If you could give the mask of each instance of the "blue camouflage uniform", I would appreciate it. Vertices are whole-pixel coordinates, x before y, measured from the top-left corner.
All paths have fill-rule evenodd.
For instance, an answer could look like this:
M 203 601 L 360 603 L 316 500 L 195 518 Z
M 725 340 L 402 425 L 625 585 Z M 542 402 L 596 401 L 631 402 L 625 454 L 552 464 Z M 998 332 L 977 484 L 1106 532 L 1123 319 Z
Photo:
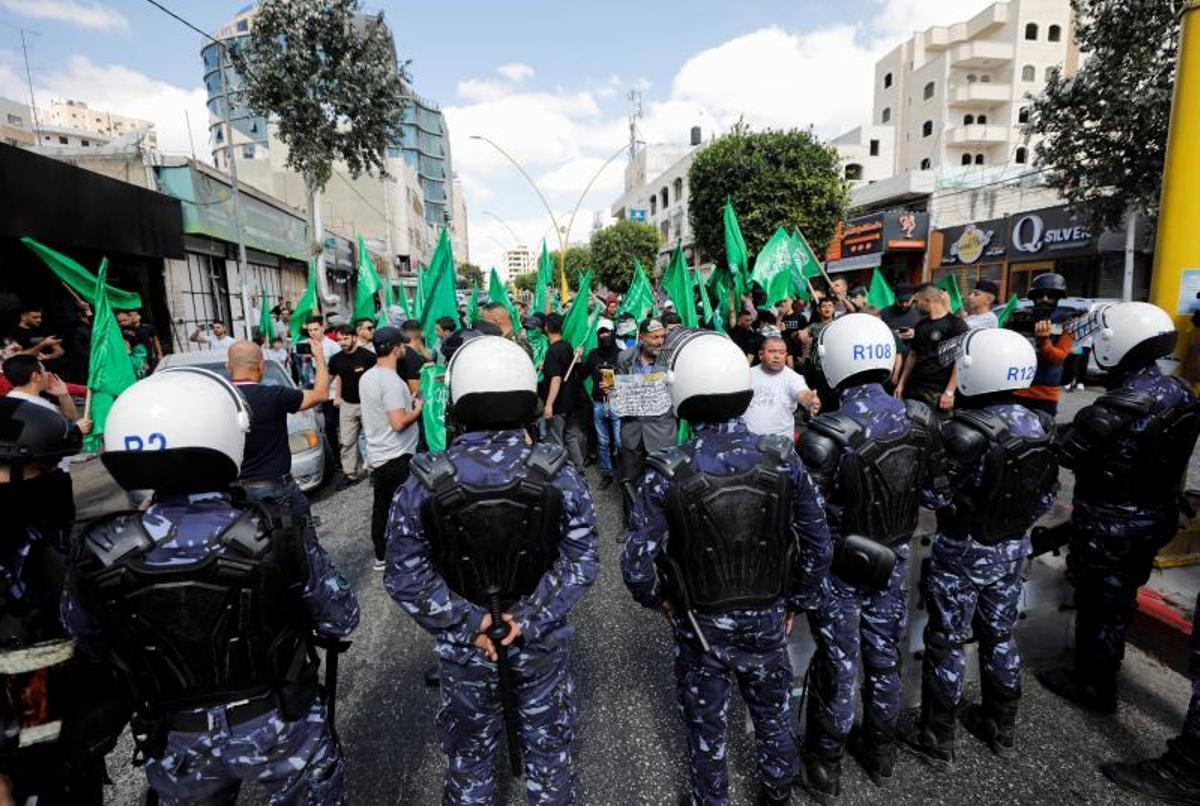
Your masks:
M 793 527 L 798 541 L 797 585 L 787 598 L 768 609 L 738 609 L 717 613 L 693 612 L 711 647 L 711 654 L 705 653 L 687 619 L 677 612 L 672 614 L 678 705 L 687 729 L 692 788 L 690 802 L 699 806 L 728 803 L 729 782 L 725 756 L 725 729 L 732 674 L 755 724 L 758 771 L 765 789 L 778 795 L 788 792 L 797 772 L 797 747 L 790 714 L 790 697 L 793 674 L 787 652 L 786 613 L 810 609 L 817 604 L 822 579 L 827 575 L 833 551 L 821 498 L 798 456 L 791 452 L 787 462 L 787 475 L 792 484 Z M 660 609 L 665 601 L 654 563 L 662 550 L 668 527 L 665 509 L 669 483 L 656 469 L 645 472 L 633 510 L 631 531 L 622 558 L 623 579 L 637 601 L 647 608 Z M 740 419 L 717 424 L 695 423 L 696 438 L 685 447 L 699 473 L 720 476 L 743 473 L 761 462 L 760 436 L 751 434 Z
M 925 652 L 924 681 L 945 704 L 955 708 L 961 701 L 965 680 L 965 653 L 963 646 L 974 635 L 978 640 L 980 668 L 985 690 L 992 686 L 1015 699 L 1021 690 L 1019 649 L 1012 633 L 1017 617 L 1022 584 L 1022 566 L 1030 551 L 1029 539 L 1024 532 L 985 546 L 968 535 L 958 538 L 939 531 L 933 543 L 931 559 L 922 582 L 929 619 L 925 644 L 945 649 L 941 652 Z M 1041 419 L 1022 405 L 1002 404 L 988 407 L 984 410 L 1001 418 L 1013 437 L 1038 439 L 1047 436 Z M 971 467 L 963 468 L 956 486 L 968 495 L 984 487 L 985 454 Z M 1052 509 L 1056 497 L 1052 490 L 1043 495 L 1034 511 L 1034 520 Z
M 1077 485 L 1073 503 L 1071 544 L 1067 560 L 1068 573 L 1076 591 L 1076 669 L 1106 684 L 1115 676 L 1124 655 L 1125 637 L 1135 605 L 1137 590 L 1148 580 L 1154 557 L 1176 532 L 1178 506 L 1169 498 L 1159 506 L 1114 503 L 1099 496 L 1093 497 Z M 1154 363 L 1126 375 L 1118 388 L 1150 395 L 1155 400 L 1155 415 L 1194 401 L 1193 393 L 1180 381 L 1163 375 Z M 1136 456 L 1139 451 L 1139 436 L 1151 422 L 1148 416 L 1134 422 L 1115 450 L 1122 456 Z
M 442 749 L 449 758 L 443 800 L 446 804 L 492 804 L 497 797 L 494 764 L 503 724 L 497 666 L 473 643 L 487 611 L 452 592 L 431 561 L 431 545 L 422 524 L 421 509 L 430 492 L 415 476 L 397 491 L 390 514 L 384 583 L 389 593 L 416 622 L 435 637 L 440 669 L 442 704 L 437 720 Z M 575 630 L 565 619 L 598 573 L 598 540 L 591 496 L 579 472 L 568 462 L 549 480 L 563 495 L 562 536 L 557 559 L 532 593 L 509 610 L 521 627 L 522 638 L 507 650 L 516 681 L 521 743 L 524 755 L 527 801 L 532 804 L 571 804 L 579 802 L 572 756 L 575 717 L 574 686 L 569 670 L 570 642 Z M 513 482 L 531 451 L 521 430 L 472 431 L 457 437 L 446 452 L 462 482 L 477 487 L 503 487 Z
M 269 804 L 340 804 L 343 799 L 343 756 L 326 717 L 326 706 L 317 696 L 304 716 L 288 721 L 278 709 L 231 725 L 228 713 L 233 704 L 193 709 L 187 713 L 204 715 L 210 728 L 197 732 L 172 730 L 166 736 L 165 750 L 158 757 L 146 759 L 145 768 L 149 785 L 157 792 L 163 804 L 217 802 L 236 793 L 242 781 L 254 781 L 265 789 Z M 225 493 L 160 496 L 142 516 L 142 525 L 157 545 L 142 556 L 146 564 L 165 568 L 196 563 L 211 554 L 222 554 L 227 548 L 211 538 L 231 526 L 242 514 Z M 317 633 L 344 638 L 359 624 L 359 609 L 355 595 L 315 539 L 308 538 L 303 546 L 309 574 L 300 596 Z M 63 593 L 62 616 L 69 632 L 85 647 L 102 654 L 107 642 L 98 622 L 74 597 L 69 586 Z
M 856 711 L 856 690 L 859 668 L 863 670 L 863 720 L 890 733 L 894 729 L 899 710 L 901 693 L 900 643 L 907 626 L 907 572 L 910 548 L 906 541 L 890 546 L 898 557 L 886 588 L 872 591 L 845 582 L 833 573 L 823 581 L 820 604 L 809 613 L 810 627 L 817 645 L 812 664 L 807 720 L 809 727 L 806 740 L 809 749 L 824 757 L 839 756 L 852 727 Z M 894 439 L 912 427 L 905 404 L 886 393 L 880 384 L 870 383 L 845 389 L 838 413 L 850 417 L 862 427 L 865 438 Z M 838 535 L 842 518 L 838 505 L 827 496 L 826 505 L 831 530 Z M 836 473 L 830 489 L 836 489 L 839 483 Z

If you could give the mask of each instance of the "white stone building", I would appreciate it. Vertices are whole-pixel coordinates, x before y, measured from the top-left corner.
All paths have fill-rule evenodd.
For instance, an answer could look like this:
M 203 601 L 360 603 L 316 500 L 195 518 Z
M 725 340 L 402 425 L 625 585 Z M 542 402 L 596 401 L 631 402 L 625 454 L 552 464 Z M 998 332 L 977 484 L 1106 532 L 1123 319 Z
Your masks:
M 506 250 L 500 265 L 496 267 L 502 281 L 507 283 L 517 276 L 536 268 L 535 259 L 529 248 L 523 245 L 518 245 Z

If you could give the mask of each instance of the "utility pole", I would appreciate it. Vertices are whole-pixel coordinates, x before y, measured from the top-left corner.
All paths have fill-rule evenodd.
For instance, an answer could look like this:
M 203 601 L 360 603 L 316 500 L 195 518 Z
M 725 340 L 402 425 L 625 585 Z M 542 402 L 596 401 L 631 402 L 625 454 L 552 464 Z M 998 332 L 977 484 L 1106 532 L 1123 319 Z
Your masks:
M 1200 139 L 1200 0 L 1189 0 L 1181 13 L 1179 42 L 1173 100 L 1164 169 L 1150 300 L 1173 316 L 1179 332 L 1177 355 L 1185 351 L 1189 338 L 1188 313 L 1179 313 L 1180 303 L 1179 296 L 1184 270 L 1200 270 L 1200 242 L 1194 239 L 1195 224 L 1200 218 L 1200 198 L 1194 191 L 1200 184 L 1200 149 L 1195 148 Z
M 25 68 L 27 77 L 27 84 L 35 135 L 35 149 L 40 147 L 42 137 L 34 93 L 26 34 L 38 35 L 34 32 L 23 28 L 19 28 Z
M 249 341 L 252 337 L 249 298 L 247 287 L 247 258 L 241 219 L 239 182 L 237 176 L 236 159 L 233 138 L 233 131 L 230 118 L 231 92 L 226 73 L 227 46 L 222 41 L 219 46 L 220 62 L 220 73 L 224 98 L 224 124 L 227 153 L 227 163 L 232 186 L 231 195 L 238 252 L 238 263 L 240 286 L 240 294 L 243 306 L 243 324 L 244 338 Z

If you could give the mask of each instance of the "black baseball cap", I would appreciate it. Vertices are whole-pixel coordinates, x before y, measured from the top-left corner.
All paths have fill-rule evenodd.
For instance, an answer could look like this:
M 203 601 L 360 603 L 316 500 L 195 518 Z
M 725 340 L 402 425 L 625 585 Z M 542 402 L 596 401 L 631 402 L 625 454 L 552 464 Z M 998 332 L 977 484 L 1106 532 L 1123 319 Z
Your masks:
M 385 354 L 398 345 L 407 343 L 408 340 L 400 329 L 390 326 L 386 326 L 376 330 L 372 342 L 375 349 L 378 354 Z
M 976 290 L 991 294 L 995 297 L 999 297 L 1000 291 L 999 286 L 993 281 L 985 279 L 980 279 L 975 283 L 974 288 Z

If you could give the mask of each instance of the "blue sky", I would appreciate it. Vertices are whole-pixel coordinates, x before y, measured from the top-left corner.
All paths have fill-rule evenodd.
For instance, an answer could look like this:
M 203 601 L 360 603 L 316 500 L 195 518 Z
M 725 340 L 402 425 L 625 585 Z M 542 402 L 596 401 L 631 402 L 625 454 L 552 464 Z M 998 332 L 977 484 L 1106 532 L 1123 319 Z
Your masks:
M 383 9 L 396 36 L 399 55 L 410 60 L 417 91 L 443 105 L 450 123 L 455 165 L 463 180 L 470 210 L 472 261 L 491 264 L 512 236 L 482 211 L 496 212 L 533 246 L 548 222 L 534 194 L 499 156 L 466 136 L 483 133 L 513 151 L 546 192 L 557 214 L 571 209 L 588 178 L 626 138 L 625 94 L 632 86 L 643 88 L 645 139 L 652 142 L 683 141 L 691 124 L 701 125 L 707 137 L 725 130 L 741 116 L 755 126 L 813 126 L 828 137 L 864 121 L 869 112 L 872 62 L 916 29 L 963 20 L 987 4 L 982 0 L 883 0 L 719 2 L 707 1 L 610 4 L 531 2 L 408 2 L 365 0 L 365 10 Z M 18 27 L 38 32 L 30 38 L 35 90 L 40 105 L 53 96 L 70 96 L 95 106 L 155 119 L 164 151 L 189 151 L 184 109 L 189 112 L 195 149 L 203 156 L 207 143 L 199 51 L 201 38 L 143 0 L 0 0 L 0 96 L 26 98 Z M 210 0 L 163 0 L 164 4 L 205 30 L 213 30 L 245 4 Z M 621 190 L 624 161 L 618 158 L 601 177 L 580 211 L 583 236 L 595 209 L 606 211 Z

